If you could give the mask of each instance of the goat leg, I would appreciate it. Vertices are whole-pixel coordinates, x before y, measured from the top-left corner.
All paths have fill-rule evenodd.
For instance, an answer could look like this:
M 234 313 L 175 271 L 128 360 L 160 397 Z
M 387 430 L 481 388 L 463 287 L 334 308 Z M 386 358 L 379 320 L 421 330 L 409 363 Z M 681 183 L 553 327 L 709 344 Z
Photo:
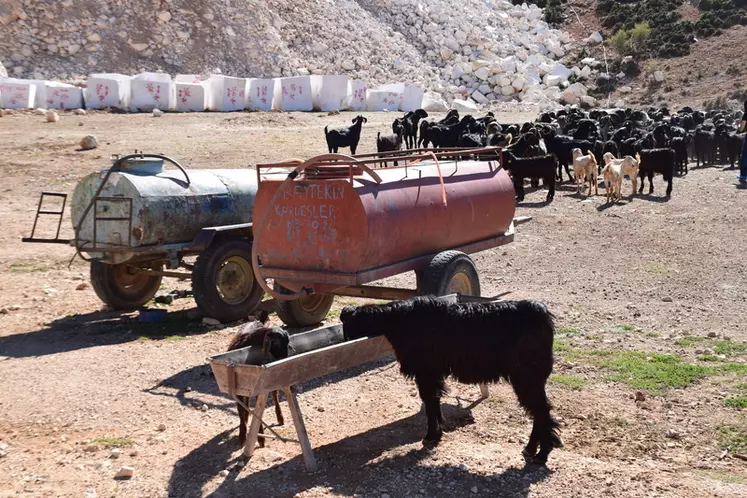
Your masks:
M 280 426 L 284 426 L 284 418 L 281 410 L 280 403 L 278 395 L 278 390 L 272 392 L 273 401 L 275 410 L 276 418 Z
M 239 433 L 239 441 L 241 448 L 245 445 L 247 437 L 247 431 L 248 411 L 239 403 L 237 403 L 237 408 L 240 420 Z M 248 404 L 248 399 L 245 397 L 238 397 L 241 403 Z
M 441 425 L 444 419 L 441 409 L 441 397 L 445 390 L 444 379 L 433 375 L 426 374 L 424 375 L 416 375 L 415 379 L 421 399 L 425 406 L 428 427 L 426 435 L 423 442 L 435 444 L 441 439 L 443 433 Z

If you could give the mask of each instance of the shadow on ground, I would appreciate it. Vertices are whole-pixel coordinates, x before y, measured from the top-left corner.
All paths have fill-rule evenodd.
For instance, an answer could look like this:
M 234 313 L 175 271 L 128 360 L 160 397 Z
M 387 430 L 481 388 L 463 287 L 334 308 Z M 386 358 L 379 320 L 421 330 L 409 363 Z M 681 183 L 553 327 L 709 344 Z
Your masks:
M 79 350 L 93 347 L 127 343 L 132 341 L 148 339 L 157 340 L 175 336 L 184 337 L 203 334 L 216 329 L 201 323 L 202 313 L 196 308 L 170 311 L 165 321 L 156 323 L 140 322 L 137 311 L 129 312 L 102 310 L 57 318 L 38 330 L 0 338 L 0 356 L 17 358 L 34 357 Z M 274 300 L 266 300 L 259 307 L 274 312 Z M 242 322 L 223 324 L 223 328 L 235 327 Z M 292 329 L 292 333 L 303 332 L 312 328 Z
M 314 474 L 305 471 L 299 447 L 297 456 L 277 464 L 268 463 L 263 455 L 278 443 L 274 442 L 266 449 L 257 451 L 247 470 L 241 467 L 242 460 L 235 439 L 226 431 L 197 448 L 176 463 L 169 482 L 168 496 L 178 497 L 200 496 L 204 485 L 219 478 L 219 486 L 206 496 L 216 497 L 237 496 L 258 496 L 291 497 L 300 492 L 317 487 L 332 495 L 345 496 L 379 497 L 384 491 L 393 496 L 401 496 L 407 492 L 429 497 L 455 497 L 496 496 L 529 497 L 530 486 L 550 476 L 548 468 L 535 466 L 508 468 L 494 475 L 478 474 L 458 465 L 431 460 L 426 461 L 431 450 L 418 443 L 425 430 L 425 417 L 422 409 L 420 413 L 314 449 L 319 468 Z M 470 411 L 451 405 L 443 405 L 446 421 L 452 421 L 452 429 L 472 423 Z M 407 448 L 387 454 L 391 449 L 416 444 L 414 448 Z M 218 476 L 223 469 L 230 470 L 226 479 Z

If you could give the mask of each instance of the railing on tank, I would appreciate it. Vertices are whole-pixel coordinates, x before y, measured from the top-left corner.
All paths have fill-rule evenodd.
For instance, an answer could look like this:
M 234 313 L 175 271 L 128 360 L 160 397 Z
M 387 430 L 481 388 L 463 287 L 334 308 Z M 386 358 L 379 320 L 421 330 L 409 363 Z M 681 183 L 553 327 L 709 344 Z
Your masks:
M 274 163 L 256 164 L 257 178 L 258 184 L 262 182 L 262 171 L 276 168 L 285 170 L 289 168 L 294 169 L 301 164 L 305 164 L 303 175 L 310 179 L 335 179 L 348 178 L 352 185 L 355 177 L 363 176 L 366 172 L 380 184 L 380 178 L 375 174 L 376 170 L 385 169 L 402 168 L 406 169 L 424 161 L 434 161 L 437 165 L 439 160 L 448 159 L 458 159 L 467 157 L 486 160 L 490 163 L 495 160 L 502 165 L 502 147 L 466 148 L 453 147 L 455 148 L 427 148 L 371 153 L 351 156 L 337 153 L 320 155 L 306 161 L 295 159 Z M 403 165 L 394 165 L 402 161 Z

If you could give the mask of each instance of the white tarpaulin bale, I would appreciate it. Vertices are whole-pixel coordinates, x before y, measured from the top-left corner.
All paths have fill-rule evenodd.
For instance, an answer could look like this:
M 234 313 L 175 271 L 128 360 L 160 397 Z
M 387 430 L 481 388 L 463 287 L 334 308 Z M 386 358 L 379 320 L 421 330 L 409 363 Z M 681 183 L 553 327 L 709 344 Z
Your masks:
M 201 112 L 206 110 L 208 103 L 208 92 L 205 84 L 199 83 L 176 82 L 176 102 L 175 109 L 179 112 Z
M 270 111 L 273 107 L 273 102 L 275 91 L 276 80 L 272 79 L 250 79 L 248 86 L 249 88 L 247 98 L 247 109 L 257 111 Z
M 367 111 L 395 111 L 400 110 L 404 99 L 405 87 L 403 83 L 382 85 L 374 89 L 368 91 L 367 98 Z
M 130 88 L 130 77 L 124 75 L 113 73 L 101 73 L 90 75 L 87 82 L 87 87 L 84 93 L 86 108 L 98 109 L 106 107 L 113 107 L 123 109 L 129 108 Z
M 72 85 L 61 83 L 48 81 L 45 85 L 46 101 L 46 108 L 51 109 L 78 109 L 83 108 L 83 93 L 82 88 L 76 87 Z
M 334 110 L 343 110 L 346 106 L 346 100 L 348 92 L 348 75 L 325 75 L 323 76 L 312 76 L 312 83 L 318 92 L 318 101 L 314 102 L 314 108 L 326 112 Z
M 311 76 L 302 76 L 300 77 L 279 78 L 281 93 L 281 101 L 279 104 L 281 110 L 286 111 L 313 111 L 313 99 L 311 83 Z
M 351 80 L 348 85 L 348 101 L 345 108 L 354 111 L 364 111 L 366 108 L 366 102 L 368 87 L 364 81 L 360 80 Z
M 421 108 L 424 93 L 423 89 L 414 85 L 406 84 L 405 86 L 403 100 L 400 110 L 405 112 L 414 111 Z
M 211 75 L 209 82 L 211 104 L 210 106 L 211 110 L 221 112 L 228 112 L 242 110 L 246 107 L 246 99 L 247 79 L 217 75 Z
M 169 74 L 153 73 L 142 73 L 133 77 L 131 81 L 131 94 L 130 105 L 132 110 L 136 112 L 150 112 L 155 109 L 166 110 L 171 110 L 175 108 L 175 85 Z
M 0 98 L 2 98 L 2 107 L 9 109 L 24 109 L 34 107 L 37 86 L 27 81 L 9 78 L 2 78 L 0 81 Z

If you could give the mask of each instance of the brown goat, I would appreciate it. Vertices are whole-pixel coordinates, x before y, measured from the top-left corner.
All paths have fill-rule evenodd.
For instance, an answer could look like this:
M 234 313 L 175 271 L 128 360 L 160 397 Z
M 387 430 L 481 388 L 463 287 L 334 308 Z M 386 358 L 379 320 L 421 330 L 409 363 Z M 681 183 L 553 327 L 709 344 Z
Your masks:
M 288 357 L 289 343 L 289 337 L 287 332 L 278 327 L 271 327 L 267 325 L 268 315 L 263 309 L 258 315 L 256 320 L 247 324 L 236 334 L 232 338 L 226 350 L 230 351 L 251 346 L 260 347 L 275 360 Z M 240 420 L 239 435 L 240 446 L 245 446 L 247 435 L 247 424 L 249 412 L 241 405 L 249 406 L 249 398 L 244 396 L 237 396 L 241 403 L 237 403 L 237 408 Z M 277 391 L 272 391 L 272 396 L 277 420 L 279 425 L 284 425 L 284 419 L 281 410 Z M 264 438 L 259 438 L 259 446 L 264 448 Z M 259 433 L 264 434 L 262 425 L 260 425 Z

